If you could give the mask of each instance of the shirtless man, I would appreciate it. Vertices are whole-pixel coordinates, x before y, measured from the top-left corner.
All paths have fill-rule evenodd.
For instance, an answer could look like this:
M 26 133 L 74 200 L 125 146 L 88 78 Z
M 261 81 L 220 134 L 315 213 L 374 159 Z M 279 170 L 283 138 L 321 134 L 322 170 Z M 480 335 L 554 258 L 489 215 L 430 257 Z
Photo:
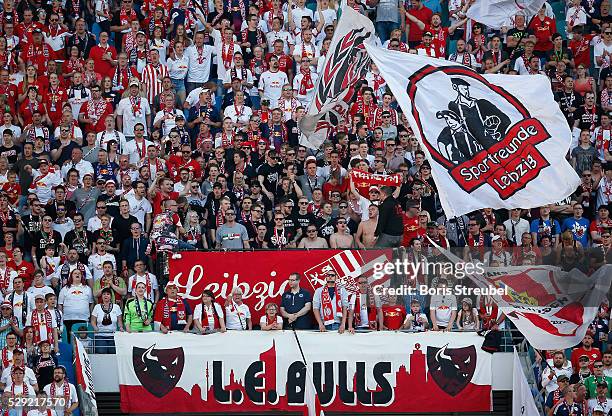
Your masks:
M 377 226 L 379 209 L 377 205 L 371 204 L 368 209 L 368 213 L 369 219 L 365 221 L 360 222 L 356 235 L 356 241 L 359 248 L 370 248 L 374 247 L 376 241 L 376 237 L 374 235 Z
M 316 226 L 312 224 L 309 224 L 306 230 L 306 237 L 301 240 L 297 248 L 306 248 L 310 249 L 317 248 L 329 248 L 326 239 L 318 236 L 318 231 Z
M 353 236 L 347 230 L 347 222 L 345 218 L 339 218 L 337 221 L 337 231 L 330 236 L 330 247 L 336 249 L 347 249 L 355 247 L 355 242 Z

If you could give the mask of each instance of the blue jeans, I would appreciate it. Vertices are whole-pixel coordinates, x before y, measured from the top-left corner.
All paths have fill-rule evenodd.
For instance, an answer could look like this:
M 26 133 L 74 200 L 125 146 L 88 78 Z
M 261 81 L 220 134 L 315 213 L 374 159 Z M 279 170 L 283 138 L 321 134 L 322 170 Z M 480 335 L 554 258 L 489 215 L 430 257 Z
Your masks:
M 252 109 L 254 110 L 258 110 L 260 109 L 260 105 L 261 97 L 258 95 L 251 95 L 250 97 L 252 104 Z
M 194 250 L 195 248 L 194 246 L 190 244 L 180 240 L 179 239 L 177 248 L 180 250 Z
M 172 79 L 171 77 L 171 80 L 175 88 L 176 93 L 177 92 L 186 90 L 185 83 L 184 79 Z
M 399 23 L 388 21 L 381 21 L 375 23 L 375 29 L 382 43 L 383 43 L 389 39 L 391 33 L 394 29 L 398 29 L 400 27 Z
M 94 336 L 95 354 L 115 354 L 115 345 L 113 336 L 106 336 L 96 333 Z
M 325 328 L 328 330 L 338 330 L 340 327 L 340 323 L 332 323 L 334 324 L 325 325 Z

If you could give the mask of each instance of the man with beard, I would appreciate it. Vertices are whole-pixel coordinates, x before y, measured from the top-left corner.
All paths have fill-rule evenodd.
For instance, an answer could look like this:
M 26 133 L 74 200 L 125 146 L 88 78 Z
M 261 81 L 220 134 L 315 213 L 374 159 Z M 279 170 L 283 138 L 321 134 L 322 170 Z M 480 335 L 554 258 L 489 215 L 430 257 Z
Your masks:
M 279 70 L 279 59 L 273 55 L 270 59 L 270 69 L 262 74 L 258 85 L 259 93 L 262 100 L 265 99 L 270 100 L 270 108 L 276 108 L 282 93 L 282 87 L 289 83 L 286 73 Z
M 54 369 L 53 376 L 53 382 L 42 388 L 54 404 L 57 404 L 51 408 L 59 415 L 71 415 L 74 410 L 78 407 L 78 398 L 76 389 L 74 385 L 68 382 L 66 378 L 66 369 L 62 366 L 58 366 Z M 53 399 L 59 399 L 57 402 Z

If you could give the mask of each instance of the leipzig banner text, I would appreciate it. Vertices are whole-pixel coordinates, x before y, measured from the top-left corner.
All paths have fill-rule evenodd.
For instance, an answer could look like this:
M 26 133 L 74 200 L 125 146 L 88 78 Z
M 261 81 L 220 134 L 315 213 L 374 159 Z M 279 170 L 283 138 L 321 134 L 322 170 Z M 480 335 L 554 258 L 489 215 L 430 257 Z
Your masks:
M 170 281 L 174 281 L 185 299 L 193 304 L 199 301 L 203 290 L 208 289 L 225 300 L 235 286 L 242 288 L 244 302 L 250 307 L 254 322 L 259 322 L 259 318 L 263 315 L 265 305 L 270 302 L 280 304 L 281 296 L 287 289 L 287 280 L 290 273 L 297 272 L 302 273 L 301 287 L 313 292 L 325 282 L 324 274 L 328 270 L 334 270 L 338 277 L 338 282 L 350 291 L 357 291 L 356 278 L 361 275 L 371 276 L 375 264 L 392 260 L 392 250 L 321 250 L 273 252 L 267 251 L 243 252 L 181 252 L 180 258 L 169 260 Z M 376 284 L 385 284 L 381 280 Z M 216 300 L 222 303 L 221 299 Z
M 306 371 L 293 333 L 288 331 L 262 332 L 231 332 L 206 335 L 175 333 L 115 333 L 122 412 L 127 413 L 242 412 L 273 411 L 304 411 L 306 376 L 311 377 L 323 410 L 365 414 L 382 411 L 391 413 L 414 412 L 474 412 L 491 410 L 491 355 L 481 350 L 483 338 L 474 333 L 456 333 L 450 338 L 447 333 L 433 332 L 422 333 L 376 332 L 355 335 L 331 333 L 297 332 L 309 367 Z

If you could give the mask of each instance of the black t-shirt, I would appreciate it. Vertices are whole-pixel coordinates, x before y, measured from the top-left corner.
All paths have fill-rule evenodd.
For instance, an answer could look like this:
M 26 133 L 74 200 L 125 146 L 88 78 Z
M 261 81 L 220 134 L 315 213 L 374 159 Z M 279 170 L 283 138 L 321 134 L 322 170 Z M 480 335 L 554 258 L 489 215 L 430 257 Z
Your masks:
M 14 145 L 10 147 L 0 146 L 0 157 L 2 156 L 6 157 L 8 161 L 10 164 L 14 164 L 17 160 L 19 155 L 21 155 L 21 148 L 18 146 Z
M 267 230 L 264 240 L 267 244 L 269 248 L 278 248 L 285 247 L 295 238 L 295 234 L 292 230 L 286 229 L 281 230 L 277 230 L 273 227 Z
M 528 38 L 531 34 L 532 36 L 533 32 L 527 28 L 523 29 L 511 28 L 513 29 L 508 30 L 507 35 L 508 39 L 510 37 L 516 38 L 518 41 L 517 45 L 520 44 L 521 39 Z M 506 52 L 509 54 L 513 53 L 511 52 L 516 48 L 512 48 L 508 46 L 506 46 Z M 511 59 L 518 57 L 516 55 L 515 57 L 511 57 Z
M 579 94 L 572 92 L 573 93 L 568 93 L 564 91 L 560 91 L 555 94 L 555 99 L 559 104 L 560 108 L 566 119 L 571 127 L 573 127 L 576 111 L 570 111 L 569 108 L 572 107 L 579 109 L 584 103 L 583 97 Z
M 79 262 L 87 264 L 88 260 L 88 256 L 85 251 L 88 250 L 94 240 L 93 239 L 93 234 L 85 229 L 78 232 L 74 230 L 67 232 L 64 239 L 64 243 L 69 249 L 74 248 L 79 255 Z
M 119 243 L 120 250 L 124 241 L 132 236 L 130 228 L 133 223 L 138 223 L 138 219 L 130 214 L 127 219 L 120 215 L 119 215 L 114 218 L 111 227 L 114 231 L 116 236 Z
M 259 167 L 257 173 L 264 177 L 263 185 L 269 192 L 274 193 L 283 171 L 282 164 L 278 163 L 273 166 L 270 165 L 266 162 Z
M 56 356 L 50 356 L 46 358 L 39 355 L 34 357 L 32 366 L 36 376 L 38 386 L 44 386 L 51 383 L 53 380 L 53 375 L 54 369 L 58 364 Z
M 297 121 L 290 119 L 285 124 L 287 128 L 288 134 L 288 142 L 291 147 L 295 147 L 299 145 L 299 138 L 301 134 L 301 130 L 299 129 Z
M 317 218 L 315 223 L 318 229 L 318 235 L 323 238 L 329 241 L 330 236 L 336 231 L 336 227 L 337 219 L 333 218 L 327 220 L 323 218 Z
M 48 246 L 53 246 L 57 255 L 59 245 L 62 241 L 61 234 L 57 231 L 52 231 L 52 233 L 46 233 L 41 230 L 34 233 L 32 244 L 35 248 L 38 259 L 45 255 L 45 248 Z
M 72 152 L 74 148 L 79 148 L 78 144 L 71 140 L 62 150 L 61 154 L 59 158 L 56 162 L 60 167 L 63 163 L 71 159 Z M 57 140 L 52 143 L 51 148 L 53 150 L 59 149 L 61 145 L 61 140 Z
M 316 220 L 315 215 L 309 212 L 305 214 L 300 214 L 298 211 L 295 216 L 297 223 L 302 230 L 302 231 L 305 236 L 306 229 L 308 225 L 315 224 Z
M 581 131 L 585 129 L 587 130 L 591 129 L 591 126 L 598 126 L 600 122 L 600 118 L 602 113 L 602 108 L 596 105 L 594 111 L 593 108 L 587 110 L 585 106 L 581 106 L 575 111 L 574 116 L 575 120 L 578 120 L 578 127 Z
M 40 230 L 42 222 L 42 215 L 40 216 L 27 215 L 22 218 L 25 230 L 24 235 L 24 245 L 26 250 L 30 250 L 32 247 L 32 242 L 34 238 L 35 233 Z

